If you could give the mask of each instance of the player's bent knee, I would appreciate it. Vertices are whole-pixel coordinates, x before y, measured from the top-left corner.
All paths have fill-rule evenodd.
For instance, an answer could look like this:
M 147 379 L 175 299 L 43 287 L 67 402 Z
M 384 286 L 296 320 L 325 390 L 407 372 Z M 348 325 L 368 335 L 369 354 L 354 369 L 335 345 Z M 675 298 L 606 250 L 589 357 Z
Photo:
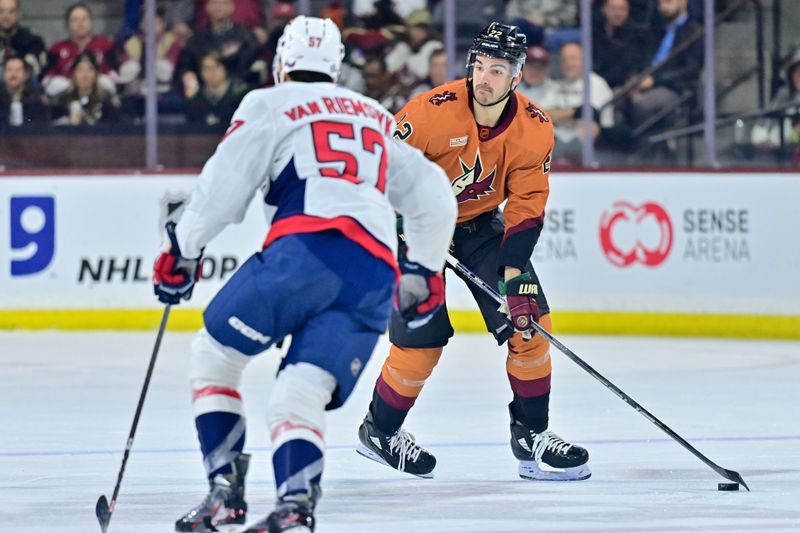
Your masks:
M 223 346 L 213 339 L 205 329 L 200 329 L 191 346 L 190 367 L 190 380 L 192 388 L 196 390 L 211 385 L 222 386 L 236 390 L 240 385 L 242 373 L 250 358 L 230 348 Z
M 406 373 L 415 375 L 419 378 L 425 379 L 430 376 L 434 368 L 438 363 L 443 351 L 443 347 L 431 348 L 408 348 L 392 345 L 390 349 L 390 354 L 385 363 L 393 368 L 399 369 Z
M 336 387 L 336 380 L 332 374 L 314 365 L 303 362 L 287 366 L 279 372 L 268 405 L 268 424 L 275 450 L 284 442 L 298 438 L 310 441 L 322 449 L 324 448 L 325 418 L 325 408 L 331 400 L 333 392 Z

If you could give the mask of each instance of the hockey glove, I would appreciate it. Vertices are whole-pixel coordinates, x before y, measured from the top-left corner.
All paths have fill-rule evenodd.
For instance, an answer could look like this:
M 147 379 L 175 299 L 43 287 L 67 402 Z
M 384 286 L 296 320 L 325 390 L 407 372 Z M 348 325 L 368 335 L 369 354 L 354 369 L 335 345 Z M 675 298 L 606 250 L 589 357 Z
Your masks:
M 430 321 L 435 312 L 441 308 L 445 301 L 444 279 L 442 273 L 429 270 L 417 263 L 401 259 L 400 264 L 401 276 L 398 291 L 398 301 L 399 311 L 403 320 L 409 329 L 415 329 L 424 325 Z
M 154 291 L 160 301 L 169 304 L 179 304 L 181 299 L 189 300 L 196 282 L 200 279 L 201 271 L 202 251 L 199 257 L 192 259 L 182 257 L 175 233 L 176 222 L 170 221 L 165 226 L 166 235 L 170 246 L 160 254 L 155 263 L 153 277 Z
M 498 284 L 500 293 L 506 297 L 506 304 L 502 305 L 498 310 L 509 317 L 515 330 L 522 333 L 524 339 L 528 340 L 536 333 L 530 322 L 539 322 L 540 312 L 536 302 L 536 297 L 539 291 L 538 285 L 533 282 L 530 274 L 526 272 L 504 282 L 500 280 Z

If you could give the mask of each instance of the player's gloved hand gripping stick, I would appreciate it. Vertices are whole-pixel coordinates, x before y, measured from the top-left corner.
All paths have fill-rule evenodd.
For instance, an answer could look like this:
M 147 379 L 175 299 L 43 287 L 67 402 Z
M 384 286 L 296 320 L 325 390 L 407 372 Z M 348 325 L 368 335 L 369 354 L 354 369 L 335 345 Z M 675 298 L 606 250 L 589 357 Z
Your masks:
M 540 311 L 535 299 L 539 291 L 538 285 L 533 282 L 530 274 L 526 272 L 505 281 L 500 281 L 498 285 L 500 294 L 506 296 L 505 302 L 502 303 L 498 310 L 508 316 L 515 330 L 522 333 L 523 339 L 530 340 L 535 332 L 532 323 L 539 323 Z
M 695 448 L 684 439 L 597 371 L 558 340 L 534 320 L 529 324 L 534 331 L 541 335 L 560 351 L 638 412 L 680 444 L 721 476 L 731 481 L 741 484 L 749 491 L 749 487 L 738 472 L 726 469 L 713 462 Z M 520 305 L 509 298 L 508 302 L 493 288 L 449 253 L 446 258 L 447 265 L 465 277 L 490 296 L 501 306 L 507 306 L 512 309 Z M 534 310 L 526 308 L 523 302 L 523 315 Z M 508 283 L 519 277 L 506 281 L 506 288 L 508 291 Z M 514 315 L 512 310 L 512 320 Z
M 155 262 L 153 275 L 154 291 L 160 301 L 169 304 L 179 304 L 181 299 L 190 299 L 195 284 L 201 277 L 202 254 L 196 258 L 184 258 L 180 249 L 175 232 L 176 224 L 170 220 L 165 226 L 166 237 L 165 242 L 165 248 Z
M 410 261 L 405 258 L 405 253 L 401 252 L 398 260 L 401 276 L 397 291 L 397 303 L 400 314 L 409 329 L 415 329 L 424 325 L 429 322 L 435 313 L 445 302 L 445 290 L 443 273 L 432 271 L 415 262 Z M 403 219 L 398 217 L 397 222 L 398 237 L 403 244 L 407 241 L 403 232 Z

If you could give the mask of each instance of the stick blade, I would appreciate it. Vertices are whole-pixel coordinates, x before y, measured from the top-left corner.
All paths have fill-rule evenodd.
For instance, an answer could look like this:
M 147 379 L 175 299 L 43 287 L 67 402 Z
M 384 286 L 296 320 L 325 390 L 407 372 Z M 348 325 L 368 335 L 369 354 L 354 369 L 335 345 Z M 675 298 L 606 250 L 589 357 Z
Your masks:
M 749 493 L 750 490 L 747 484 L 743 479 L 739 473 L 731 470 L 723 469 L 724 473 L 726 473 L 722 476 L 731 481 L 738 483 L 746 488 Z
M 111 515 L 111 511 L 107 500 L 105 495 L 101 495 L 98 500 L 96 504 L 96 515 L 103 533 L 106 533 L 110 521 Z

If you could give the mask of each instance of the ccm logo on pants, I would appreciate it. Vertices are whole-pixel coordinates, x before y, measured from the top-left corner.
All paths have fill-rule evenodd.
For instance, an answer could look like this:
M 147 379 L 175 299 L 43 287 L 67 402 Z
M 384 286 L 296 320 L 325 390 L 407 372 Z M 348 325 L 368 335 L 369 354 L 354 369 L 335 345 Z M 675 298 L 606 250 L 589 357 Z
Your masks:
M 262 334 L 246 324 L 237 317 L 232 315 L 227 321 L 230 326 L 239 332 L 244 336 L 252 340 L 261 344 L 266 345 L 271 341 L 271 337 Z

